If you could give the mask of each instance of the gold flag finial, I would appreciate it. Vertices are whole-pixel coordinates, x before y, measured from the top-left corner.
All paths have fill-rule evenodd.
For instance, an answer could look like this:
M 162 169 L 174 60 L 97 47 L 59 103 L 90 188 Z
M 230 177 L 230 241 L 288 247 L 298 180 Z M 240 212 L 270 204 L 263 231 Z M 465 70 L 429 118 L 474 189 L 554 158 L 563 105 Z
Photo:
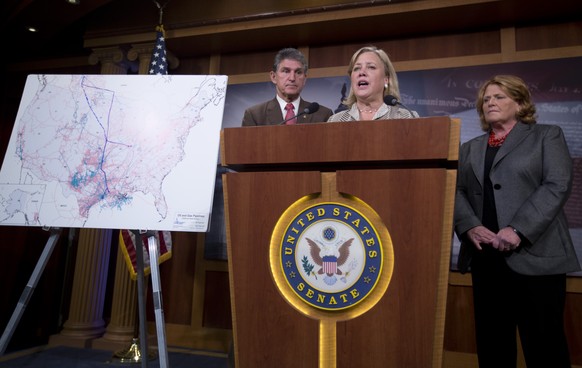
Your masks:
M 159 10 L 159 24 L 161 25 L 163 22 L 163 11 L 166 6 L 169 2 L 171 0 L 167 0 L 164 4 L 165 5 L 160 5 L 159 1 L 153 0 L 154 4 L 155 3 Z

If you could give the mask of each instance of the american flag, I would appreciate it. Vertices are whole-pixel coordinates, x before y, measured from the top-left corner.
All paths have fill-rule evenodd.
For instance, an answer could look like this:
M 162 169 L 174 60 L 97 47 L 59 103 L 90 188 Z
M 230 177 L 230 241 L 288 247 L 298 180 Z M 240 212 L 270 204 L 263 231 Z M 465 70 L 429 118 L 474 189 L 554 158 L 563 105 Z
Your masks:
M 141 250 L 143 252 L 144 266 L 144 275 L 149 275 L 151 271 L 151 265 L 148 244 L 148 240 L 146 236 L 140 236 L 140 238 L 136 238 L 136 235 L 131 231 L 125 229 L 120 231 L 119 236 L 119 245 L 121 249 L 127 266 L 130 273 L 130 277 L 135 281 L 137 278 L 137 254 L 136 252 Z M 172 254 L 172 241 L 171 232 L 167 231 L 156 231 L 154 236 L 155 236 L 159 249 L 159 254 L 158 263 L 161 263 L 171 258 Z
M 166 55 L 166 50 L 165 39 L 163 25 L 156 26 L 156 42 L 152 54 L 148 74 L 153 75 L 164 75 L 168 74 L 168 67 Z

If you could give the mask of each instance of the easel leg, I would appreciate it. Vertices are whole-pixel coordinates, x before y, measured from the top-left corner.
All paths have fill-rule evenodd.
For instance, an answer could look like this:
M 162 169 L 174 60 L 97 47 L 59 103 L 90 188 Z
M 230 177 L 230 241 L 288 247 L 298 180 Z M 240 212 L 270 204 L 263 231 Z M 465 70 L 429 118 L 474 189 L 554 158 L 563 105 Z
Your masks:
M 147 368 L 148 352 L 147 323 L 146 318 L 145 286 L 144 267 L 144 261 L 142 247 L 142 238 L 139 231 L 134 231 L 135 237 L 136 258 L 137 264 L 137 282 L 138 304 L 139 328 L 140 349 L 141 361 L 141 368 Z
M 168 367 L 168 359 L 167 346 L 165 332 L 165 325 L 163 312 L 160 277 L 159 272 L 159 265 L 158 261 L 159 255 L 159 247 L 154 236 L 149 236 L 148 241 L 148 245 L 150 257 L 150 264 L 152 280 L 152 294 L 155 313 L 159 355 L 160 359 L 160 367 L 164 368 Z
M 1 338 L 0 339 L 0 356 L 4 354 L 8 344 L 19 322 L 39 280 L 61 234 L 61 229 L 57 228 L 51 230 L 51 234 L 28 282 L 9 321 Z

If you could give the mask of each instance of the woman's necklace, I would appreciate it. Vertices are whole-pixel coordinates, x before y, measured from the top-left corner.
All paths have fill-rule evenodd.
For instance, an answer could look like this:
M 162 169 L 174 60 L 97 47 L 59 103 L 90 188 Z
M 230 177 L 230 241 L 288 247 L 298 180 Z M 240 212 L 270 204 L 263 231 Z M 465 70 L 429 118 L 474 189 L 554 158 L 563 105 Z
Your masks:
M 368 107 L 361 109 L 358 105 L 358 111 L 361 113 L 375 113 L 378 109 L 379 108 L 372 109 L 374 108 Z
M 488 143 L 489 146 L 492 147 L 500 147 L 504 142 L 509 132 L 508 132 L 501 137 L 497 138 L 493 130 L 491 130 L 489 134 Z

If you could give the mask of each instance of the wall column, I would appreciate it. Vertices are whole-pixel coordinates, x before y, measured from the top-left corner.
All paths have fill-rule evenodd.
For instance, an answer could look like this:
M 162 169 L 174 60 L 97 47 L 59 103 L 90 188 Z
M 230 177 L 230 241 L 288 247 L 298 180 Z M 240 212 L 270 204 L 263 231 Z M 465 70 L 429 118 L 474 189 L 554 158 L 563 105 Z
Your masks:
M 130 63 L 126 59 L 124 50 L 120 47 L 110 47 L 104 48 L 94 49 L 92 54 L 89 57 L 89 64 L 94 65 L 101 63 L 101 74 L 127 74 L 127 72 L 131 67 Z
M 126 264 L 121 248 L 119 247 L 117 252 L 117 256 L 113 295 L 112 302 L 111 319 L 103 336 L 93 342 L 93 348 L 104 350 L 120 350 L 128 347 L 135 335 L 135 330 L 137 315 L 137 282 L 131 280 L 129 271 Z M 120 230 L 114 230 L 118 234 Z
M 79 347 L 90 347 L 92 340 L 102 335 L 105 330 L 105 322 L 103 318 L 104 303 L 110 254 L 112 230 L 108 229 L 80 229 L 78 245 L 68 319 L 64 324 L 61 334 L 50 336 L 49 345 L 61 345 Z

